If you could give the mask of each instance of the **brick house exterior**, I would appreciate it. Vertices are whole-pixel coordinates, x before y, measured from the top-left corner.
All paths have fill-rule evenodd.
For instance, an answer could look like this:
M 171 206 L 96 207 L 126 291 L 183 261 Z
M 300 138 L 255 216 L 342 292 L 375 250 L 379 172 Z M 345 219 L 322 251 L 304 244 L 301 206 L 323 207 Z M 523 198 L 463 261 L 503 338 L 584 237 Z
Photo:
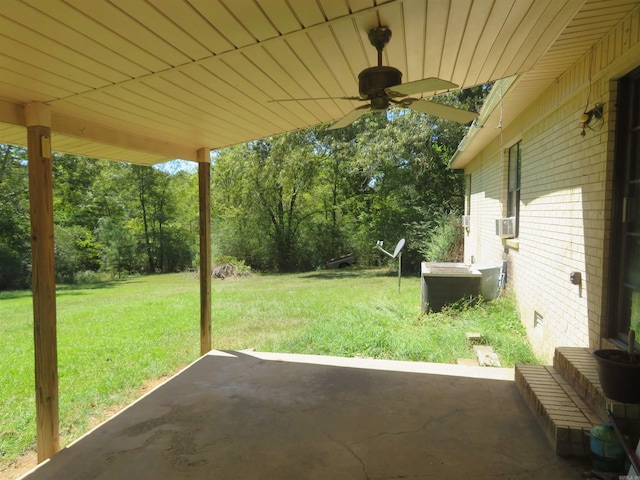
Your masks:
M 471 225 L 465 229 L 465 262 L 473 263 L 507 262 L 507 286 L 516 296 L 522 321 L 534 350 L 542 360 L 550 360 L 557 346 L 584 346 L 594 348 L 625 340 L 616 331 L 616 311 L 613 306 L 616 296 L 614 281 L 619 275 L 617 261 L 621 242 L 610 232 L 615 231 L 616 208 L 615 175 L 620 140 L 616 141 L 619 115 L 618 92 L 620 80 L 636 75 L 640 67 L 640 7 L 637 7 L 613 29 L 538 95 L 527 97 L 528 75 L 535 75 L 535 69 L 519 78 L 504 80 L 495 84 L 481 114 L 451 161 L 451 168 L 463 169 L 466 177 L 466 211 Z M 496 235 L 495 219 L 511 216 L 517 215 L 516 238 L 501 238 Z M 593 109 L 597 104 L 602 104 L 603 116 L 594 115 L 583 136 L 579 125 L 583 112 Z M 520 163 L 519 182 L 516 182 L 516 161 L 518 153 Z M 517 200 L 517 205 L 509 205 L 510 197 Z M 640 148 L 636 147 L 636 164 Z

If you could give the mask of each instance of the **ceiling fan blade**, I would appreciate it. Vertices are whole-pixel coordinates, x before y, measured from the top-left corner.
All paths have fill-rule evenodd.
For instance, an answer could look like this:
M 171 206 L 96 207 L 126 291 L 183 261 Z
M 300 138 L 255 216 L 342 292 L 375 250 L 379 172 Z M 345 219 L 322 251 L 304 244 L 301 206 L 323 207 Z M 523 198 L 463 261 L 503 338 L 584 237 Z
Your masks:
M 267 103 L 278 102 L 304 101 L 315 100 L 340 100 L 363 101 L 367 100 L 360 97 L 354 97 L 317 97 L 299 98 L 277 99 L 268 100 Z
M 362 116 L 370 112 L 370 105 L 364 105 L 353 110 L 341 119 L 337 121 L 327 129 L 332 130 L 343 128 L 349 125 Z
M 424 113 L 460 123 L 465 124 L 470 122 L 479 116 L 477 113 L 466 110 L 460 109 L 445 105 L 426 100 L 410 99 L 406 100 L 414 100 L 410 102 L 403 101 L 401 104 L 403 106 L 419 112 Z
M 424 79 L 415 81 L 389 87 L 384 90 L 390 97 L 399 97 L 427 92 L 432 92 L 440 90 L 446 90 L 458 88 L 458 85 L 448 81 L 434 77 Z

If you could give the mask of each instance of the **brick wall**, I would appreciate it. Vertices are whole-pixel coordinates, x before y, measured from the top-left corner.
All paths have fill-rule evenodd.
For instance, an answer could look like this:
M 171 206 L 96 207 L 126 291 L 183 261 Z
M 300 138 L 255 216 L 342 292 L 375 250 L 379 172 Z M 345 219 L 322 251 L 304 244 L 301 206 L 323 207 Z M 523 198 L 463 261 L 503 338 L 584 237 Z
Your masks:
M 534 349 L 541 358 L 550 361 L 556 346 L 583 346 L 595 348 L 599 346 L 606 320 L 606 292 L 615 118 L 615 80 L 640 64 L 639 35 L 624 35 L 627 30 L 637 32 L 640 27 L 640 14 L 637 10 L 599 44 L 562 76 L 526 109 L 520 117 L 508 123 L 499 137 L 465 167 L 465 173 L 471 175 L 470 199 L 471 227 L 465 237 L 465 260 L 485 263 L 507 259 L 509 263 L 508 284 L 517 297 L 522 320 Z M 522 170 L 519 239 L 504 241 L 495 236 L 494 220 L 506 215 L 507 156 L 505 150 L 517 141 L 521 141 Z M 598 131 L 589 130 L 582 138 L 578 125 L 582 112 L 593 107 L 596 102 L 604 104 L 604 122 Z M 570 282 L 570 272 L 579 272 L 582 278 L 579 286 Z

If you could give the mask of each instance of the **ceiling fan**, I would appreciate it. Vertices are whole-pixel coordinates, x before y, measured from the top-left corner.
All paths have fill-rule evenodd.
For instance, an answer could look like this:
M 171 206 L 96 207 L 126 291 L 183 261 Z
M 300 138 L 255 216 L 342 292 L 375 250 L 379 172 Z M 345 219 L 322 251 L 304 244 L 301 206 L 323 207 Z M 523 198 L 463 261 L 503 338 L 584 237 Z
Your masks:
M 330 130 L 346 127 L 360 117 L 372 111 L 385 111 L 391 104 L 465 124 L 475 119 L 478 115 L 477 113 L 409 96 L 425 92 L 434 92 L 440 90 L 448 90 L 458 88 L 456 84 L 449 81 L 433 77 L 402 84 L 402 73 L 394 67 L 382 65 L 382 54 L 391 37 L 391 30 L 386 27 L 377 27 L 369 31 L 368 36 L 370 42 L 377 50 L 378 65 L 367 68 L 358 75 L 360 97 L 327 97 L 339 99 L 370 102 L 365 105 L 358 107 L 329 127 Z M 318 100 L 322 98 L 292 99 L 293 100 Z

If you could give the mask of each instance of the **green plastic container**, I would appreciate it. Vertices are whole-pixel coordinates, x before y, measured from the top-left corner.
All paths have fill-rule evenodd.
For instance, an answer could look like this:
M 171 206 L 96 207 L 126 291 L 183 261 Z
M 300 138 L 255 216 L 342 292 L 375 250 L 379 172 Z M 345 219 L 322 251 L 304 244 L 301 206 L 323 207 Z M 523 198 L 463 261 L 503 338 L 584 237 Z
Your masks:
M 625 454 L 624 449 L 611 423 L 604 423 L 606 424 L 596 426 L 592 428 L 590 441 L 591 461 L 594 470 L 609 472 L 623 472 L 625 469 Z

